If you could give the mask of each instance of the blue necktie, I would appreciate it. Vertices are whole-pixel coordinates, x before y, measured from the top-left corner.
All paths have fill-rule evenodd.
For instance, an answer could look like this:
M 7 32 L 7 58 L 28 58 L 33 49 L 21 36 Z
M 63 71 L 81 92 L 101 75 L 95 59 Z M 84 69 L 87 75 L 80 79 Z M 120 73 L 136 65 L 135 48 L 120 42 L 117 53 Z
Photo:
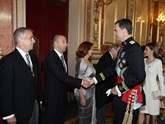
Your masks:
M 31 68 L 29 56 L 28 54 L 25 55 L 26 59 L 27 65 Z

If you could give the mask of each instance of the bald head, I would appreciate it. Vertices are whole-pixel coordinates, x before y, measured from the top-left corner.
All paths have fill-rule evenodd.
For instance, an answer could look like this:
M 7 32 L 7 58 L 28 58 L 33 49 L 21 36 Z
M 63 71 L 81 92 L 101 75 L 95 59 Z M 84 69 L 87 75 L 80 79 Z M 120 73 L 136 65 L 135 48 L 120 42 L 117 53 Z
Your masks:
M 62 52 L 65 52 L 68 45 L 67 46 L 67 41 L 65 36 L 61 35 L 55 35 L 53 39 L 53 45 L 54 49 L 55 49 L 62 54 L 64 53 Z

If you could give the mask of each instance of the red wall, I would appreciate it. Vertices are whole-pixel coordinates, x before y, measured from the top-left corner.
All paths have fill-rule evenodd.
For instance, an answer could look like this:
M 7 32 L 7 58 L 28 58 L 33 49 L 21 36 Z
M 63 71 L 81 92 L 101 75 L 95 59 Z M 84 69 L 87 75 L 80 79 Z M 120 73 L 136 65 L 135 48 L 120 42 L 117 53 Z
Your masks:
M 34 31 L 34 35 L 39 39 L 39 59 L 40 65 L 44 60 L 46 55 L 50 52 L 50 48 L 52 47 L 51 40 L 54 36 L 54 35 L 59 34 L 65 35 L 67 38 L 68 30 L 68 3 L 61 2 L 57 2 L 50 0 L 26 0 L 26 26 L 30 28 Z M 43 86 L 44 84 L 44 79 L 43 68 L 41 68 L 41 79 Z

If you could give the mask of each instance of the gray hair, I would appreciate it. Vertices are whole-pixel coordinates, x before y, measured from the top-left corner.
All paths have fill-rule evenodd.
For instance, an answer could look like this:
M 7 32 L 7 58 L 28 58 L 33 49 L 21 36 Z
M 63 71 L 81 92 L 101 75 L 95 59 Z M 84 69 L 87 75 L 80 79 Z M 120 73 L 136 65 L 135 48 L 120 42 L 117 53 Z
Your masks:
M 113 49 L 117 50 L 119 46 L 116 44 L 112 44 L 109 48 L 110 53 Z
M 24 39 L 26 36 L 26 35 L 25 31 L 29 31 L 33 32 L 33 30 L 29 28 L 24 27 L 20 27 L 16 29 L 14 33 L 14 41 L 15 45 L 17 45 L 19 41 L 18 40 L 18 39 L 21 35 Z

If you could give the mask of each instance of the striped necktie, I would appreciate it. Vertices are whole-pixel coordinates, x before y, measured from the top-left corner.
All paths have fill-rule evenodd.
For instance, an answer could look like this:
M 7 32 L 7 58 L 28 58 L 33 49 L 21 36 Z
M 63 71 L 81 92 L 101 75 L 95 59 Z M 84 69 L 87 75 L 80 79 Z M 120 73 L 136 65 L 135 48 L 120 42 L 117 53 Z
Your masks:
M 34 76 L 34 72 L 32 67 L 32 63 L 30 61 L 29 54 L 27 54 L 25 55 L 27 64 L 30 68 L 33 76 Z
M 27 64 L 31 69 L 30 59 L 28 54 L 25 55 Z
M 65 72 L 67 72 L 67 68 L 66 63 L 64 57 L 64 55 L 62 55 L 61 58 L 61 60 L 65 69 Z

